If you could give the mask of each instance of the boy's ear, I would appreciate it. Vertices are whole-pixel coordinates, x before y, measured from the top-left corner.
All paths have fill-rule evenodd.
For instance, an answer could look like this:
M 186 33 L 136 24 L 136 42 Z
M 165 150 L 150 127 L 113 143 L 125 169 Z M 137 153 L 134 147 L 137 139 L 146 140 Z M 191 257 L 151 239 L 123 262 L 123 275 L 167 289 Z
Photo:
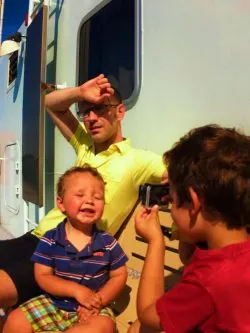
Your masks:
M 116 113 L 117 119 L 121 121 L 124 117 L 125 115 L 126 108 L 124 104 L 122 103 L 118 105 L 116 111 Z
M 190 206 L 190 215 L 194 217 L 200 212 L 201 206 L 201 202 L 197 194 L 192 187 L 188 187 L 190 188 L 188 189 L 191 201 Z
M 56 197 L 57 208 L 63 213 L 65 212 L 65 209 L 63 203 L 63 199 L 59 196 Z

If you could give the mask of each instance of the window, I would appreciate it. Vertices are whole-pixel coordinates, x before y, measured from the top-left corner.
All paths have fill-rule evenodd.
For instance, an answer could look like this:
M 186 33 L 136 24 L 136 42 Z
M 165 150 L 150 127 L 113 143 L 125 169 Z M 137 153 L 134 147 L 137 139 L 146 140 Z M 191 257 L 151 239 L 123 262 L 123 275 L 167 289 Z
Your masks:
M 140 46 L 139 37 L 139 0 L 112 0 L 104 7 L 96 13 L 83 24 L 80 30 L 79 61 L 79 85 L 89 79 L 94 77 L 103 72 L 109 79 L 112 85 L 119 90 L 122 96 L 123 100 L 127 101 L 133 97 L 133 95 L 138 94 L 140 77 L 139 62 L 139 50 Z
M 17 75 L 18 56 L 18 51 L 15 51 L 9 58 L 9 78 L 8 85 L 9 85 L 16 79 Z

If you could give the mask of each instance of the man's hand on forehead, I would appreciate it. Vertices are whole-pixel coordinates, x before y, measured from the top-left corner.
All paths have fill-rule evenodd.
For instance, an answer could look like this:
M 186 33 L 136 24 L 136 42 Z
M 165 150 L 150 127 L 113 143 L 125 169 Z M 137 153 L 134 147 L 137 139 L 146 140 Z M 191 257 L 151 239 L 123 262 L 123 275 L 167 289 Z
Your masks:
M 109 99 L 114 93 L 114 89 L 112 88 L 110 83 L 106 77 L 102 74 L 100 74 L 100 75 L 86 82 L 82 85 L 79 88 L 79 92 L 80 98 L 79 103 L 79 107 L 86 107 L 86 104 L 90 104 L 90 106 L 94 104 L 99 104 L 103 103 Z
M 107 78 L 105 78 L 103 74 L 102 74 L 97 77 L 96 85 L 97 84 L 100 90 L 100 95 L 105 95 L 104 98 L 105 100 L 105 97 L 108 101 L 109 99 L 114 93 L 114 89 L 112 88 L 110 83 Z

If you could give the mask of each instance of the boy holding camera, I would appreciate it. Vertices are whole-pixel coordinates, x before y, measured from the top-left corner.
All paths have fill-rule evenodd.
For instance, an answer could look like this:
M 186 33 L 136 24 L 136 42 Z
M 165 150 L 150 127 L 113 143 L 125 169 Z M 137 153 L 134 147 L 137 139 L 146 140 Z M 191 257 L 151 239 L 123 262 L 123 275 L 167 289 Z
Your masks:
M 157 332 L 162 331 L 174 333 L 197 332 L 211 333 L 218 332 L 246 333 L 250 331 L 250 307 L 249 303 L 250 295 L 250 245 L 249 236 L 246 229 L 249 225 L 250 213 L 250 137 L 242 134 L 232 128 L 224 128 L 214 125 L 209 125 L 192 130 L 177 143 L 172 149 L 164 154 L 165 161 L 168 166 L 168 171 L 172 204 L 171 212 L 173 220 L 177 226 L 182 240 L 190 244 L 196 244 L 200 242 L 207 242 L 208 249 L 196 248 L 190 262 L 186 267 L 180 282 L 175 285 L 169 292 L 164 293 L 164 261 L 165 245 L 159 222 L 157 205 L 150 209 L 141 207 L 135 218 L 137 232 L 148 241 L 148 248 L 139 287 L 137 299 L 137 308 L 139 321 L 132 326 L 129 332 Z

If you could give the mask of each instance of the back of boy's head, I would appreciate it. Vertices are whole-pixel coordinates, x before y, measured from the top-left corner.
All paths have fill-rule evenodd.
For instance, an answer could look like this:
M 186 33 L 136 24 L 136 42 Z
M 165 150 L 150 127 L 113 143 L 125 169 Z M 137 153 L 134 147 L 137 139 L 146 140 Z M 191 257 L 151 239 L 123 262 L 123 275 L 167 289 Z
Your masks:
M 233 128 L 223 128 L 217 125 L 207 125 L 192 130 L 178 141 L 172 149 L 164 154 L 164 159 L 168 167 L 168 172 L 170 181 L 177 195 L 179 207 L 185 202 L 190 202 L 190 197 L 188 189 L 191 187 L 197 194 L 202 202 L 203 208 L 210 220 L 216 219 L 220 219 L 224 221 L 228 228 L 239 228 L 248 226 L 250 215 L 250 138 Z
M 83 174 L 88 173 L 99 180 L 105 184 L 103 179 L 98 170 L 92 167 L 87 164 L 85 164 L 81 167 L 73 167 L 69 169 L 58 179 L 57 186 L 57 194 L 59 197 L 63 197 L 65 189 L 65 181 L 69 176 L 77 174 Z

